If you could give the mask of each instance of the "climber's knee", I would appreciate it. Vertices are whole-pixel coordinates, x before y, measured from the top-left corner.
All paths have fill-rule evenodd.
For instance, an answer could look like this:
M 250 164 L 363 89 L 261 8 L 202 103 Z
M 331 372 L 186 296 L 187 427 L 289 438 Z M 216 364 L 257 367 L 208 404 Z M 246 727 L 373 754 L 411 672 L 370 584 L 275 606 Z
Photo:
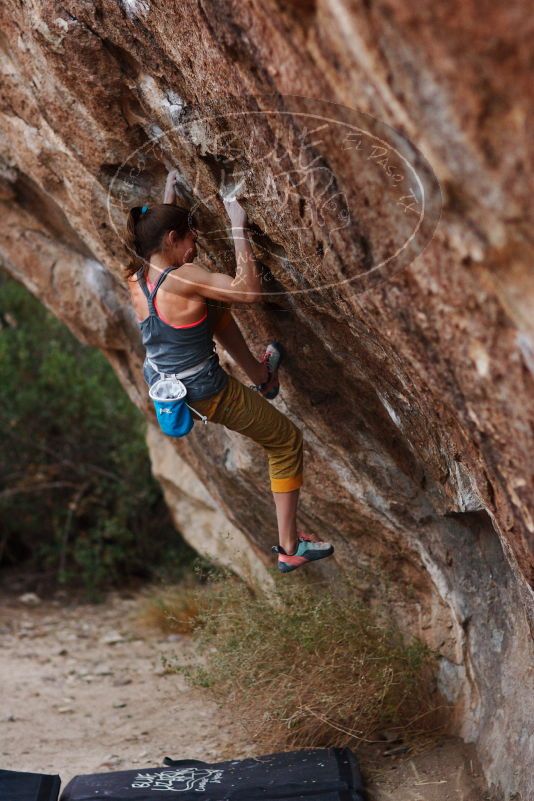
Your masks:
M 300 488 L 303 483 L 303 433 L 297 426 L 290 422 L 290 432 L 282 445 L 278 448 L 276 453 L 271 454 L 269 460 L 271 486 L 272 492 L 288 492 Z

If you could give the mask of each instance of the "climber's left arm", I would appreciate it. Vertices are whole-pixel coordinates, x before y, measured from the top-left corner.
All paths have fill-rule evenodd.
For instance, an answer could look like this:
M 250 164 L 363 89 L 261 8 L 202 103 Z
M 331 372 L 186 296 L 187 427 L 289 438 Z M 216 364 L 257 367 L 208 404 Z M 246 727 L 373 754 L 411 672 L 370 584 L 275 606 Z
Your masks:
M 163 203 L 168 204 L 174 204 L 176 201 L 176 196 L 175 187 L 176 179 L 178 175 L 178 171 L 174 169 L 169 171 L 166 181 L 164 193 Z

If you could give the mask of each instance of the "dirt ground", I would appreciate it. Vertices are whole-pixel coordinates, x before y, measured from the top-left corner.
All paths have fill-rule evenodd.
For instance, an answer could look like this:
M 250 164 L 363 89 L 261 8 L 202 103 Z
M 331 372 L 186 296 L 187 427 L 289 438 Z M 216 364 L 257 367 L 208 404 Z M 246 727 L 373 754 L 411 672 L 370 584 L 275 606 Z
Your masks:
M 181 675 L 166 670 L 161 657 L 185 661 L 195 654 L 190 638 L 143 629 L 137 620 L 145 592 L 110 593 L 103 605 L 84 604 L 61 596 L 45 600 L 32 599 L 4 582 L 0 597 L 0 765 L 3 769 L 60 774 L 63 788 L 74 774 L 160 766 L 165 756 L 213 761 L 256 755 L 257 750 L 227 712 L 218 708 L 201 690 L 191 690 Z M 473 749 L 456 740 L 447 739 L 419 754 L 401 753 L 383 754 L 400 746 L 384 744 L 358 753 L 368 784 L 368 801 L 484 801 L 489 798 L 483 788 Z

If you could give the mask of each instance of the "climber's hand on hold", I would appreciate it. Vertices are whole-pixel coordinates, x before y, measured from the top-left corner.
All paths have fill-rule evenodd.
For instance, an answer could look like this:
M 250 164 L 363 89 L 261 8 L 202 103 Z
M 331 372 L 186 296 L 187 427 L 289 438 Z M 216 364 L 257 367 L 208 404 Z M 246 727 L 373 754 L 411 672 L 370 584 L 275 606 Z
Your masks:
M 230 219 L 233 228 L 245 228 L 247 221 L 247 213 L 235 197 L 232 197 L 223 199 L 224 205 Z
M 167 178 L 167 183 L 170 184 L 174 185 L 178 179 L 179 173 L 178 169 L 172 168 L 174 169 L 169 170 Z
M 178 169 L 171 169 L 167 176 L 164 194 L 163 204 L 164 203 L 174 204 L 176 200 L 176 195 L 175 188 L 179 174 Z

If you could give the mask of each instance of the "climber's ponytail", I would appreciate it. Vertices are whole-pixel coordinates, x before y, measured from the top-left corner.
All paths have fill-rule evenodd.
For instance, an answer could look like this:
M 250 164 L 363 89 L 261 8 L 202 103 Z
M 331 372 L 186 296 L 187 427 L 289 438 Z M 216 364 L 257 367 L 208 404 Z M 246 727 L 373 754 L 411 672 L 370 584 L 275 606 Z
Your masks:
M 127 219 L 124 240 L 129 257 L 129 261 L 124 270 L 125 278 L 129 280 L 143 265 L 144 261 L 139 252 L 136 234 L 136 227 L 141 215 L 141 206 L 137 206 L 130 209 Z
M 125 243 L 130 259 L 124 270 L 125 278 L 129 279 L 143 266 L 147 267 L 150 256 L 161 248 L 163 238 L 167 232 L 174 230 L 180 238 L 185 236 L 190 229 L 197 228 L 195 218 L 187 208 L 171 204 L 157 204 L 153 205 L 136 206 L 130 209 L 126 222 Z

